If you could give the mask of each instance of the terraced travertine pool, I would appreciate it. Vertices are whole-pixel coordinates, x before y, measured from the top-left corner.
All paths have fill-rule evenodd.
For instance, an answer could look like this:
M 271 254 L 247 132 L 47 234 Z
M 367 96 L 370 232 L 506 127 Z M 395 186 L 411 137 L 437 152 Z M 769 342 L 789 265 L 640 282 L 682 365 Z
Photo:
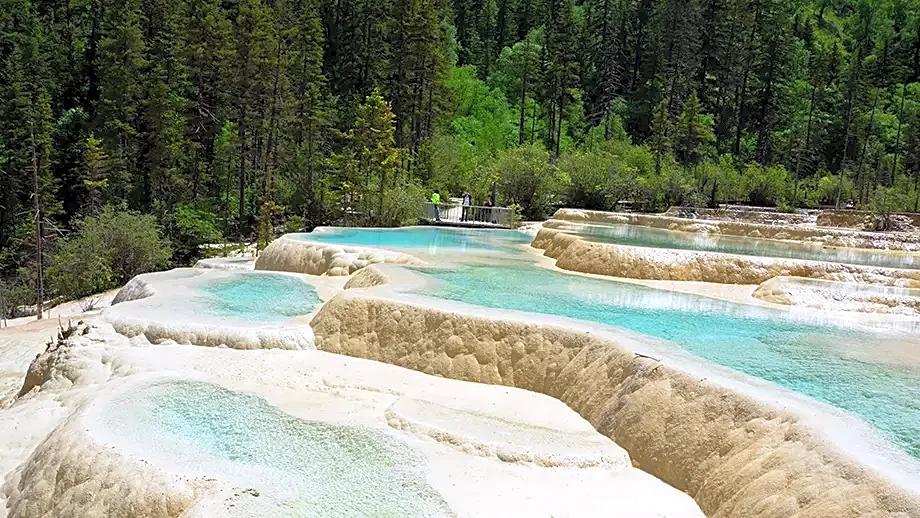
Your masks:
M 425 459 L 399 440 L 374 429 L 299 419 L 283 412 L 260 398 L 231 391 L 210 383 L 178 380 L 158 383 L 118 396 L 109 405 L 103 418 L 104 430 L 121 438 L 122 447 L 145 458 L 159 459 L 186 472 L 205 475 L 216 471 L 260 497 L 258 515 L 331 517 L 348 516 L 410 517 L 450 516 L 449 509 L 443 499 L 425 480 Z M 255 509 L 229 510 L 231 515 L 252 516 Z
M 682 351 L 733 370 L 768 381 L 846 411 L 871 424 L 898 447 L 920 460 L 920 362 L 916 353 L 903 362 L 886 356 L 892 343 L 917 351 L 920 346 L 913 321 L 904 320 L 900 331 L 869 328 L 853 322 L 808 318 L 797 312 L 722 301 L 698 295 L 676 293 L 633 284 L 552 271 L 537 265 L 520 244 L 520 238 L 483 230 L 463 231 L 463 237 L 449 235 L 455 230 L 414 228 L 406 231 L 406 243 L 399 242 L 400 230 L 351 229 L 336 236 L 337 242 L 347 244 L 394 243 L 394 248 L 421 247 L 426 235 L 432 241 L 462 239 L 467 250 L 501 248 L 511 249 L 485 264 L 481 261 L 464 263 L 462 251 L 441 258 L 439 267 L 415 267 L 411 268 L 431 281 L 413 291 L 422 295 L 485 307 L 556 315 L 623 328 L 666 341 Z
M 819 243 L 806 243 L 724 235 L 714 235 L 668 230 L 638 225 L 593 223 L 587 224 L 559 220 L 553 222 L 553 228 L 591 241 L 645 247 L 718 252 L 754 256 L 825 261 L 867 266 L 920 269 L 920 254 L 891 252 L 839 247 L 826 247 Z
M 313 287 L 294 277 L 277 274 L 247 272 L 205 282 L 200 285 L 199 291 L 205 294 L 208 300 L 206 305 L 214 315 L 235 318 L 244 318 L 266 322 L 285 320 L 292 317 L 309 313 L 320 304 L 320 299 Z
M 532 238 L 524 233 L 512 230 L 487 230 L 429 227 L 411 227 L 396 229 L 327 228 L 307 234 L 294 234 L 294 236 L 307 240 L 333 244 L 363 246 L 413 252 L 423 252 L 432 255 L 448 255 L 473 252 L 496 252 L 513 253 L 518 252 L 517 246 L 529 244 Z

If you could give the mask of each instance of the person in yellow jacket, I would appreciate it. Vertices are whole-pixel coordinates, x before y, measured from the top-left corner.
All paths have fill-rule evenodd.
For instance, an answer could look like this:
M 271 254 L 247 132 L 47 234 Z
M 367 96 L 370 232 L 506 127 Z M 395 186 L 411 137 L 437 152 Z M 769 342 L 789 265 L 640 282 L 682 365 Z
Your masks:
M 434 206 L 435 217 L 436 221 L 441 221 L 439 204 L 440 202 L 440 195 L 436 190 L 431 197 L 431 202 Z

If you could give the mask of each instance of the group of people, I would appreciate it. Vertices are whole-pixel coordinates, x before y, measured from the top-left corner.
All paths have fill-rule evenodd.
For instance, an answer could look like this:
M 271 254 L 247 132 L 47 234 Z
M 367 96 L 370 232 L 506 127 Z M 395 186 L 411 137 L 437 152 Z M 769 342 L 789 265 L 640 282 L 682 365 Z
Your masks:
M 469 192 L 465 191 L 461 194 L 461 222 L 466 222 L 470 221 L 470 209 L 472 206 L 472 197 Z M 481 212 L 480 217 L 474 220 L 486 222 L 491 220 L 492 207 L 494 206 L 494 202 L 492 196 L 488 196 L 484 206 L 485 207 Z M 440 195 L 436 190 L 431 197 L 431 202 L 434 206 L 435 220 L 441 222 L 440 205 Z
M 831 205 L 831 201 L 825 196 L 819 200 L 819 206 L 827 206 Z M 845 205 L 845 209 L 855 209 L 855 203 L 853 199 L 847 199 Z

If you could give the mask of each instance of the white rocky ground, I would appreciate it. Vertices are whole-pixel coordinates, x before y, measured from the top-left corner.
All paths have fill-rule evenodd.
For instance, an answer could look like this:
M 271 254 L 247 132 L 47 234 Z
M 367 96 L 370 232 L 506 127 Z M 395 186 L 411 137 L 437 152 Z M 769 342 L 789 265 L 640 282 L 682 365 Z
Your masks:
M 33 364 L 24 395 L 0 413 L 0 435 L 3 441 L 0 471 L 6 475 L 0 498 L 0 516 L 289 516 L 314 505 L 287 493 L 287 484 L 320 492 L 345 516 L 380 515 L 367 509 L 397 510 L 399 516 L 609 516 L 611 511 L 622 516 L 703 516 L 689 496 L 630 466 L 628 454 L 556 399 L 527 391 L 448 380 L 375 362 L 315 351 L 245 351 L 177 345 L 152 345 L 139 337 L 131 341 L 98 320 L 80 327 L 74 337 L 49 349 Z M 406 457 L 412 471 L 392 468 L 362 472 L 363 465 L 321 466 L 329 472 L 330 482 L 297 479 L 310 471 L 310 455 L 290 465 L 269 462 L 276 456 L 284 457 L 284 441 L 309 453 L 311 437 L 285 435 L 294 427 L 317 421 L 367 431 Z M 246 405 L 269 405 L 286 413 L 280 427 L 260 426 L 240 434 L 260 438 L 258 448 L 232 446 L 256 456 L 238 459 L 216 446 L 248 409 L 190 408 L 176 428 L 146 429 L 141 436 L 123 432 L 134 420 L 143 423 L 167 412 L 156 399 L 144 395 L 171 387 L 209 388 L 249 395 Z M 417 492 L 430 491 L 441 504 L 418 498 Z M 396 473 L 411 479 L 389 481 Z M 336 515 L 318 511 L 312 515 Z
M 131 280 L 116 296 L 111 306 L 102 311 L 100 318 L 110 323 L 118 332 L 130 337 L 141 335 L 155 343 L 167 340 L 185 344 L 242 349 L 264 349 L 268 348 L 301 349 L 313 348 L 313 334 L 307 322 L 250 320 L 240 316 L 217 314 L 208 307 L 207 300 L 201 297 L 200 287 L 206 283 L 269 274 L 238 270 L 185 268 L 163 272 L 141 275 Z M 289 274 L 273 274 L 293 276 L 299 279 L 302 277 Z

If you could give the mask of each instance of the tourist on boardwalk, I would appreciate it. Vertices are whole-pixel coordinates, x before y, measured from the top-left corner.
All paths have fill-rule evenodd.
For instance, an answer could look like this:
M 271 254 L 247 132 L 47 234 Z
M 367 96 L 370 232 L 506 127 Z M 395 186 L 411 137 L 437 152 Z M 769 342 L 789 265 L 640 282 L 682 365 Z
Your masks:
M 494 202 L 492 196 L 490 195 L 484 205 L 486 207 L 483 212 L 483 222 L 493 222 L 492 219 L 492 207 L 494 206 Z
M 468 221 L 468 215 L 472 200 L 471 195 L 469 192 L 464 191 L 462 195 L 462 208 L 461 221 L 465 222 Z
M 437 221 L 441 221 L 439 204 L 440 202 L 440 195 L 436 190 L 431 197 L 431 202 L 434 206 L 435 220 Z

